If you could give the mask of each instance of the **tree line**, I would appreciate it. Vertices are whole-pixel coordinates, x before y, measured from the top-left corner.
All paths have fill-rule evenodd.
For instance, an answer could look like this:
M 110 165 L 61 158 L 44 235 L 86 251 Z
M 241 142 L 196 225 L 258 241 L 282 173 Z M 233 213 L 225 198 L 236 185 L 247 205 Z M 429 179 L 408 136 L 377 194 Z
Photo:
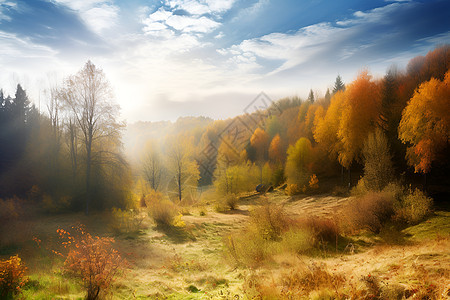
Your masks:
M 206 118 L 180 118 L 174 123 L 162 122 L 151 124 L 141 122 L 128 128 L 140 127 L 134 162 L 130 164 L 123 154 L 122 136 L 125 124 L 119 120 L 119 107 L 115 104 L 110 84 L 102 70 L 88 61 L 81 70 L 58 84 L 51 85 L 46 90 L 48 102 L 45 113 L 40 113 L 29 101 L 25 91 L 19 84 L 14 98 L 0 93 L 0 197 L 4 198 L 16 195 L 40 203 L 50 211 L 69 209 L 89 211 L 111 207 L 129 207 L 138 202 L 150 189 L 163 192 L 174 201 L 195 200 L 198 186 L 213 185 L 220 196 L 252 191 L 259 184 L 277 186 L 285 184 L 288 193 L 314 192 L 324 180 L 333 179 L 339 185 L 355 184 L 358 179 L 353 173 L 365 175 L 359 182 L 373 189 L 382 189 L 388 182 L 407 174 L 436 174 L 437 179 L 449 169 L 450 95 L 449 87 L 450 45 L 443 45 L 423 56 L 412 58 L 404 71 L 392 66 L 383 78 L 374 78 L 368 70 L 363 70 L 347 85 L 339 75 L 331 88 L 321 97 L 311 91 L 306 101 L 296 97 L 280 99 L 264 109 L 225 120 L 213 120 Z M 153 139 L 147 139 L 145 132 L 152 132 Z

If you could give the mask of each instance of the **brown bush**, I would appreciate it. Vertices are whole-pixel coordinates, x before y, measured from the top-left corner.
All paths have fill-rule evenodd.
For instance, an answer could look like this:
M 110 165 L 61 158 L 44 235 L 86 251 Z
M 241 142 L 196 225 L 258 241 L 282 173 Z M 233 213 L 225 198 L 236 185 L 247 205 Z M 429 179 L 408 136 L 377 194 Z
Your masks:
M 265 261 L 270 261 L 274 255 L 282 253 L 307 254 L 316 252 L 311 252 L 312 248 L 317 247 L 321 248 L 328 243 L 334 243 L 339 233 L 339 228 L 333 220 L 321 218 L 312 218 L 301 220 L 296 220 L 288 217 L 282 206 L 267 203 L 253 210 L 249 223 L 244 229 L 229 236 L 224 242 L 230 256 L 239 264 L 255 267 L 260 265 Z
M 311 217 L 300 222 L 300 226 L 302 227 L 310 233 L 313 239 L 313 244 L 316 245 L 319 243 L 333 243 L 336 241 L 336 237 L 339 236 L 340 231 L 336 221 L 328 218 L 318 217 Z
M 169 200 L 162 200 L 157 202 L 153 202 L 149 208 L 149 214 L 153 219 L 157 226 L 164 228 L 165 227 L 169 227 L 173 226 L 176 216 L 178 216 L 178 208 L 174 203 Z
M 167 199 L 164 199 L 163 195 L 159 192 L 152 190 L 146 195 L 145 200 L 149 215 L 159 227 L 165 228 L 173 226 L 175 219 L 179 214 L 179 208 L 171 201 Z
M 255 209 L 251 214 L 251 226 L 254 226 L 258 235 L 264 240 L 270 240 L 275 241 L 280 239 L 282 232 L 286 231 L 289 227 L 292 222 L 287 216 L 282 206 L 267 203 Z
M 300 265 L 293 269 L 284 272 L 277 278 L 270 279 L 262 274 L 252 274 L 245 278 L 243 289 L 247 298 L 252 299 L 337 299 L 346 298 L 342 288 L 346 282 L 345 277 L 338 274 L 333 274 L 328 271 L 325 265 L 321 264 L 313 264 L 308 266 Z
M 221 212 L 225 212 L 229 210 L 234 210 L 238 208 L 238 200 L 239 200 L 236 194 L 229 194 L 223 197 L 219 196 L 218 195 L 219 199 L 218 203 L 216 203 L 216 211 Z
M 353 200 L 346 208 L 344 213 L 345 217 L 350 223 L 354 230 L 365 229 L 375 233 L 379 233 L 384 224 L 391 220 L 391 218 L 394 214 L 394 202 L 392 197 L 388 193 L 380 192 L 368 192 L 368 193 Z

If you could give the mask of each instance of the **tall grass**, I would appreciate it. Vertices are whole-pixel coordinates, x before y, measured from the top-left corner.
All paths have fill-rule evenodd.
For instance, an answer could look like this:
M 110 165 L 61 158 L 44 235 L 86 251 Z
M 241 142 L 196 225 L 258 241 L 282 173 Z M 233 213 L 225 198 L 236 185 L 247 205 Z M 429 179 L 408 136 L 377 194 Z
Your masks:
M 313 254 L 318 252 L 314 249 L 323 249 L 330 242 L 334 243 L 339 235 L 339 229 L 336 223 L 332 220 L 320 218 L 313 218 L 299 219 L 289 217 L 282 206 L 267 203 L 253 210 L 249 222 L 245 228 L 228 236 L 225 240 L 225 245 L 228 251 L 229 256 L 233 258 L 236 263 L 253 267 L 257 267 L 272 260 L 273 256 L 282 253 L 305 254 Z

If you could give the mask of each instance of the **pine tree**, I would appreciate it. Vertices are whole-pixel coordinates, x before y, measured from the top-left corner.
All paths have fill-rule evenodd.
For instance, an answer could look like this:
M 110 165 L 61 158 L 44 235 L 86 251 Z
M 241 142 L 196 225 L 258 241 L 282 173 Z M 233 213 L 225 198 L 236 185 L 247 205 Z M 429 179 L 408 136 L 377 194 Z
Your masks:
M 308 101 L 311 103 L 313 103 L 315 100 L 314 94 L 311 88 L 310 91 L 308 98 Z
M 335 94 L 339 91 L 345 91 L 345 86 L 340 75 L 339 74 L 336 78 L 336 79 L 333 90 L 333 94 Z
M 329 104 L 331 99 L 331 96 L 329 88 L 327 88 L 327 90 L 324 98 L 325 98 L 326 103 Z

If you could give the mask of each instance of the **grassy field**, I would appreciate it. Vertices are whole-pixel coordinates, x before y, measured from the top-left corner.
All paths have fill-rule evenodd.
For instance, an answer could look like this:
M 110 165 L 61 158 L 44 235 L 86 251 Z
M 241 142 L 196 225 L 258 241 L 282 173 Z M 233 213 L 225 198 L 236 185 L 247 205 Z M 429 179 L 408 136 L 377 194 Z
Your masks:
M 229 234 L 242 230 L 248 224 L 251 211 L 263 203 L 269 202 L 281 204 L 290 216 L 333 216 L 350 198 L 329 195 L 289 197 L 278 191 L 264 195 L 255 195 L 240 199 L 238 209 L 224 213 L 217 213 L 213 203 L 203 203 L 182 209 L 184 226 L 162 229 L 158 228 L 144 211 L 140 232 L 115 234 L 110 228 L 111 216 L 106 213 L 90 215 L 74 214 L 51 216 L 38 216 L 31 213 L 26 217 L 19 219 L 2 228 L 0 255 L 3 259 L 18 252 L 28 268 L 29 279 L 20 297 L 26 299 L 81 299 L 86 295 L 83 287 L 77 282 L 61 272 L 62 260 L 50 252 L 57 243 L 57 228 L 69 229 L 78 222 L 85 224 L 88 231 L 95 235 L 115 237 L 114 245 L 128 262 L 128 268 L 118 279 L 109 292 L 100 296 L 106 299 L 245 299 L 257 298 L 275 299 L 281 296 L 292 299 L 300 298 L 331 299 L 331 294 L 352 295 L 356 298 L 369 298 L 374 295 L 379 299 L 416 298 L 428 291 L 438 298 L 448 299 L 450 294 L 450 212 L 437 211 L 425 222 L 400 230 L 386 230 L 377 235 L 365 233 L 340 238 L 337 252 L 333 244 L 308 255 L 279 253 L 255 267 L 251 267 L 236 263 L 228 253 L 224 243 Z M 39 246 L 32 238 L 41 240 Z

